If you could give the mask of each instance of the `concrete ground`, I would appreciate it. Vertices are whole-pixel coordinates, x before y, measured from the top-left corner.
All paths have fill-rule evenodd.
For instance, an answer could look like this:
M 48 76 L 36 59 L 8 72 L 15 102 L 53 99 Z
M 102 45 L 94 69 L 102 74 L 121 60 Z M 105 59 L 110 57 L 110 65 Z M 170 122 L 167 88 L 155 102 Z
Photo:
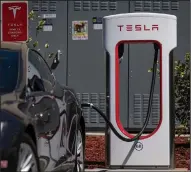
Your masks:
M 104 169 L 86 169 L 85 172 L 187 172 L 190 170 L 184 169 L 180 169 L 166 170 L 142 170 L 138 169 L 140 170 L 126 169 L 118 169 L 114 170 Z
M 87 131 L 86 136 L 104 136 L 105 134 L 105 132 L 88 132 Z M 176 134 L 175 137 L 190 137 L 190 135 L 188 134 L 184 134 L 180 135 L 180 136 Z M 147 134 L 143 134 L 143 136 L 145 135 Z M 136 135 L 136 134 L 135 133 L 135 135 Z

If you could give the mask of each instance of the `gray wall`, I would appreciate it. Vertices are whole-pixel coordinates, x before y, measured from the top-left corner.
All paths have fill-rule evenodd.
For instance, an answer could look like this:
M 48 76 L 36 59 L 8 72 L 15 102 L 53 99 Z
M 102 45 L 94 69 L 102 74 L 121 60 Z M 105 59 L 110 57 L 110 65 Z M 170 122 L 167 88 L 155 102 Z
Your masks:
M 81 101 L 86 102 L 91 102 L 100 107 L 105 113 L 105 65 L 104 50 L 102 44 L 102 30 L 94 30 L 92 20 L 93 17 L 102 17 L 106 15 L 133 12 L 141 12 L 141 11 L 173 14 L 177 16 L 178 20 L 178 47 L 175 51 L 175 57 L 178 59 L 183 59 L 186 52 L 189 52 L 189 25 L 190 21 L 189 14 L 189 1 L 164 0 L 162 1 L 114 1 L 110 1 L 42 1 L 45 3 L 38 3 L 29 1 L 30 9 L 34 10 L 39 14 L 56 14 L 56 18 L 48 21 L 53 27 L 53 31 L 40 33 L 38 36 L 41 52 L 46 55 L 50 52 L 60 50 L 62 51 L 61 64 L 55 72 L 57 78 L 61 84 L 65 84 L 75 89 Z M 153 45 L 140 45 L 126 45 L 125 50 L 124 59 L 120 66 L 121 76 L 121 102 L 120 106 L 121 112 L 121 119 L 124 126 L 130 129 L 135 129 L 140 128 L 144 120 L 146 114 L 151 75 L 151 74 L 146 71 L 152 66 L 153 56 Z M 80 20 L 84 20 L 88 21 L 88 40 L 72 40 L 72 21 L 77 21 Z M 87 126 L 91 129 L 99 130 L 104 128 L 105 124 L 103 120 L 99 115 L 92 111 L 86 110 L 85 115 Z M 159 116 L 159 86 L 158 79 L 154 97 L 152 115 L 149 126 L 149 128 L 154 128 L 157 124 Z M 35 23 L 31 21 L 30 28 L 30 34 L 35 36 Z M 43 47 L 46 42 L 50 42 L 50 48 L 47 50 Z M 51 61 L 48 57 L 47 61 Z

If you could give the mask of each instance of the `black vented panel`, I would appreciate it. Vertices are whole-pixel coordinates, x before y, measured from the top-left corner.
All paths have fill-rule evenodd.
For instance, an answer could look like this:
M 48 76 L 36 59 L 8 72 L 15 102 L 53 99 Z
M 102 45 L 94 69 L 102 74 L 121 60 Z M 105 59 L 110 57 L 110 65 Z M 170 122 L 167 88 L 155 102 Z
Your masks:
M 112 0 L 108 1 L 102 0 L 96 0 L 98 1 L 92 0 L 94 1 L 74 1 L 74 11 L 99 11 L 97 10 L 104 11 L 113 11 L 117 10 L 117 1 Z
M 90 1 L 83 1 L 83 11 L 90 11 L 91 7 L 91 5 Z
M 32 1 L 32 10 L 35 11 L 40 11 L 44 12 L 51 11 L 56 11 L 56 9 L 57 1 Z
M 143 6 L 143 10 L 146 11 L 151 11 L 152 9 L 152 2 L 150 1 L 144 1 Z
M 109 2 L 109 10 L 114 11 L 112 10 L 117 10 L 117 2 L 116 1 L 113 1 Z
M 153 2 L 153 6 L 152 4 L 153 11 L 160 11 L 161 9 L 161 2 L 156 0 L 154 1 Z
M 143 1 L 136 1 L 134 2 L 135 4 L 134 5 L 135 11 L 142 11 L 143 7 Z
M 139 12 L 143 11 L 147 12 L 151 11 L 156 12 L 154 11 L 158 12 L 165 11 L 175 10 L 179 10 L 179 1 L 177 0 L 147 0 L 143 1 L 145 0 L 142 0 L 138 1 L 133 1 L 135 2 L 131 1 L 134 3 L 134 11 L 141 11 Z
M 179 1 L 175 0 L 171 0 L 171 10 L 178 10 L 179 8 Z
M 103 11 L 108 10 L 108 4 L 109 6 L 108 2 L 102 1 L 100 3 L 100 10 Z
M 32 10 L 35 11 L 39 11 L 40 9 L 40 2 L 38 1 L 32 1 Z
M 50 1 L 49 4 L 49 10 L 52 11 L 56 11 L 56 1 Z
M 80 1 L 74 1 L 74 11 L 81 11 L 82 2 Z
M 162 1 L 162 10 L 170 10 L 170 1 L 169 0 L 166 0 Z
M 149 94 L 134 94 L 133 111 L 133 113 L 131 117 L 129 117 L 133 119 L 131 126 L 132 125 L 136 127 L 136 128 L 141 127 L 142 127 L 146 118 L 148 109 Z M 154 94 L 153 99 L 152 106 L 152 110 L 150 119 L 148 125 L 149 129 L 150 128 L 154 127 L 159 124 L 158 123 L 160 118 L 160 98 L 158 94 Z
M 92 10 L 95 11 L 99 10 L 99 1 L 92 1 L 91 6 Z
M 49 1 L 41 1 L 41 11 L 48 11 L 49 9 Z
M 88 103 L 88 102 L 92 103 L 96 106 L 99 107 L 105 114 L 106 108 L 106 102 L 105 93 L 78 93 L 77 96 L 81 103 Z M 89 108 L 84 108 L 83 111 L 84 116 L 86 124 L 86 125 L 91 127 L 92 126 L 103 127 L 105 123 L 105 122 L 102 117 L 100 117 L 98 113 L 94 110 Z

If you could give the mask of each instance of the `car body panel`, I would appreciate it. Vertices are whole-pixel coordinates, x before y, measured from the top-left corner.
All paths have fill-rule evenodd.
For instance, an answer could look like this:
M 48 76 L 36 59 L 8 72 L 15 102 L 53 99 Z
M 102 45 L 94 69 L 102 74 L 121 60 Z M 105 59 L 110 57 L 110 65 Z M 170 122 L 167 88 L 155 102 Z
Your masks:
M 5 170 L 9 171 L 13 171 L 16 169 L 16 165 L 15 163 L 17 160 L 17 153 L 19 145 L 24 129 L 24 125 L 22 121 L 18 119 L 19 118 L 15 116 L 9 112 L 3 110 L 2 109 L 0 113 L 1 123 L 1 130 L 0 149 L 0 160 L 8 160 L 9 164 L 8 168 Z
M 1 49 L 17 50 L 21 52 L 22 61 L 21 66 L 21 70 L 19 73 L 19 78 L 18 83 L 16 88 L 13 92 L 8 94 L 4 94 L 0 96 L 1 108 L 2 111 L 6 111 L 10 114 L 13 119 L 15 125 L 17 124 L 20 129 L 18 132 L 20 137 L 17 137 L 17 143 L 21 142 L 21 137 L 22 133 L 26 131 L 27 127 L 30 125 L 34 129 L 35 135 L 35 139 L 33 138 L 37 146 L 37 150 L 42 171 L 53 171 L 59 169 L 57 168 L 64 170 L 73 168 L 75 164 L 75 146 L 76 142 L 75 138 L 77 129 L 80 124 L 81 118 L 83 118 L 82 111 L 80 107 L 80 104 L 75 93 L 75 91 L 70 88 L 60 85 L 56 80 L 53 88 L 49 87 L 54 91 L 34 91 L 29 93 L 30 97 L 27 90 L 28 86 L 28 57 L 29 49 L 25 43 L 17 43 L 1 42 L 0 50 Z M 0 137 L 0 143 L 7 142 L 11 142 L 10 140 L 12 136 L 8 137 Z M 5 129 L 1 131 L 5 132 L 9 132 L 6 135 L 14 129 L 10 126 L 5 130 Z M 8 143 L 10 144 L 5 145 L 10 149 L 14 148 L 14 144 Z M 4 146 L 0 146 L 0 149 L 6 150 Z M 5 159 L 9 159 L 10 156 L 6 157 L 4 156 Z M 3 122 L 0 115 L 0 122 Z M 18 149 L 18 143 L 15 148 Z M 15 151 L 15 157 L 17 154 Z M 42 120 L 40 117 L 43 116 Z M 15 130 L 13 133 L 17 131 Z

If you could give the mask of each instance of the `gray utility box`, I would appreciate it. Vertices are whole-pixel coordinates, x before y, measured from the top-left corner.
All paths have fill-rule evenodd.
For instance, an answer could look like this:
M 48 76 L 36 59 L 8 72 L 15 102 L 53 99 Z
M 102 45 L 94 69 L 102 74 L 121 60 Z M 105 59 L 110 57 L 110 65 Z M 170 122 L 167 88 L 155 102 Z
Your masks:
M 149 12 L 173 14 L 177 16 L 178 20 L 178 47 L 174 52 L 176 59 L 183 59 L 186 52 L 189 52 L 190 43 L 189 39 L 190 29 L 190 1 L 167 0 L 145 1 L 113 1 L 97 1 L 68 1 L 29 1 L 29 8 L 34 10 L 38 15 L 45 18 L 48 24 L 45 28 L 43 32 L 38 35 L 38 39 L 41 52 L 45 55 L 52 51 L 57 52 L 59 49 L 62 53 L 60 67 L 54 72 L 61 84 L 67 85 L 75 89 L 78 94 L 79 98 L 82 102 L 91 102 L 100 107 L 104 112 L 106 111 L 105 84 L 106 71 L 105 62 L 105 54 L 102 42 L 102 17 L 113 14 L 136 12 Z M 120 65 L 121 79 L 121 120 L 125 128 L 134 132 L 142 126 L 147 109 L 149 91 L 151 79 L 151 73 L 148 73 L 148 69 L 152 66 L 154 49 L 153 51 L 153 45 L 126 45 L 125 50 L 124 59 Z M 91 130 L 103 130 L 105 126 L 104 120 L 95 112 L 87 109 L 84 112 L 87 127 Z M 157 79 L 157 84 L 154 97 L 152 115 L 148 128 L 153 129 L 158 124 L 160 110 L 159 103 L 159 83 Z M 30 35 L 36 37 L 35 28 L 35 21 L 30 23 Z M 48 50 L 43 47 L 47 41 L 50 45 Z M 47 56 L 47 62 L 51 61 Z M 76 32 L 80 30 L 82 33 Z

